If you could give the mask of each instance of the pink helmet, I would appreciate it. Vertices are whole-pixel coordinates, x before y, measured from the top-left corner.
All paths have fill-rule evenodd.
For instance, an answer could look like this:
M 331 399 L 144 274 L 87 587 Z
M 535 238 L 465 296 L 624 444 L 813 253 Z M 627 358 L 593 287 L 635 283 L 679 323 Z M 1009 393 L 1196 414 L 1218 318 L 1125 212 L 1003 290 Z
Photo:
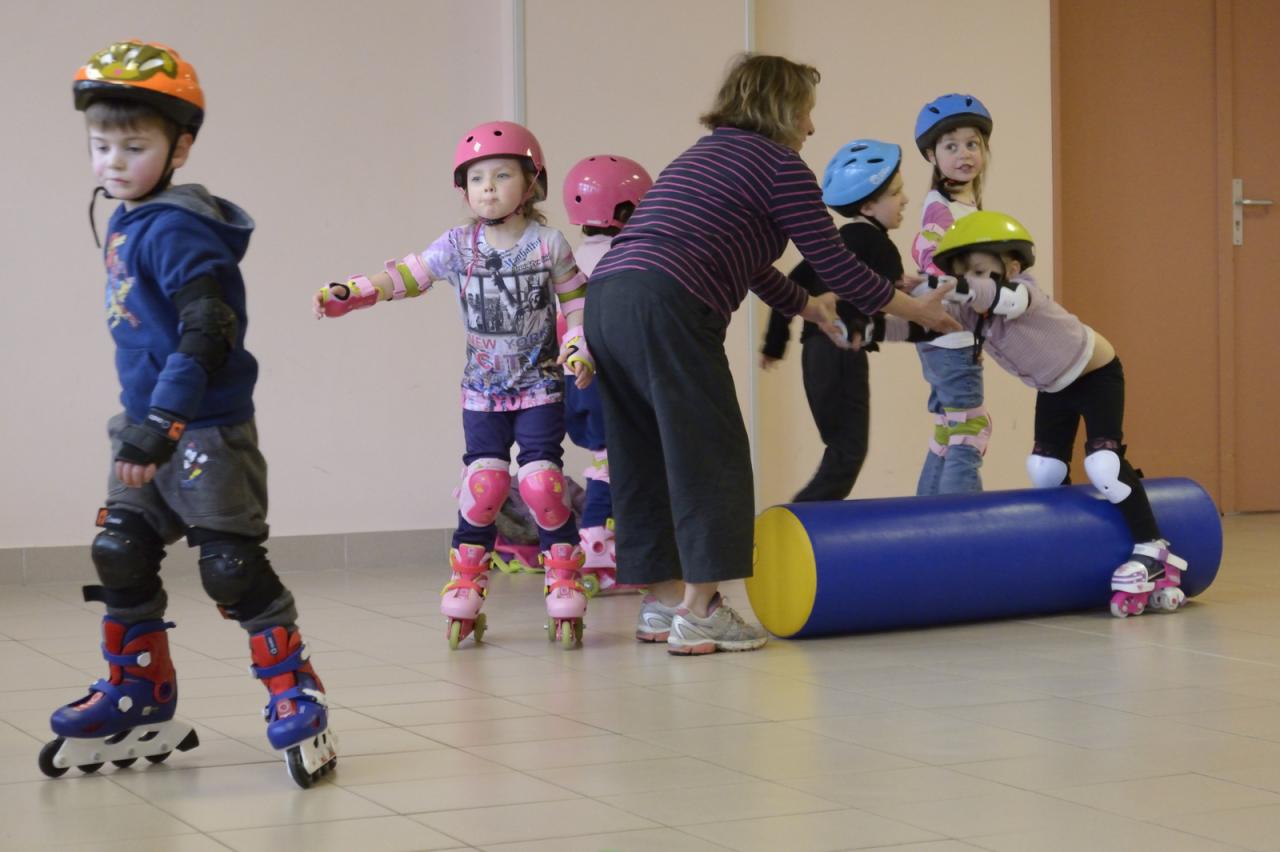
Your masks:
M 640 164 L 628 158 L 612 155 L 597 155 L 581 160 L 568 171 L 564 184 L 563 198 L 570 222 L 575 225 L 586 225 L 602 227 L 621 227 L 624 223 L 616 218 L 615 213 L 618 205 L 627 202 L 637 206 L 643 196 L 653 184 L 652 178 Z
M 536 138 L 527 128 L 513 122 L 495 121 L 481 124 L 470 130 L 458 144 L 455 152 L 453 178 L 455 187 L 465 188 L 466 167 L 479 160 L 498 157 L 507 157 L 526 160 L 528 168 L 535 173 L 537 182 L 546 195 L 547 179 L 542 150 Z

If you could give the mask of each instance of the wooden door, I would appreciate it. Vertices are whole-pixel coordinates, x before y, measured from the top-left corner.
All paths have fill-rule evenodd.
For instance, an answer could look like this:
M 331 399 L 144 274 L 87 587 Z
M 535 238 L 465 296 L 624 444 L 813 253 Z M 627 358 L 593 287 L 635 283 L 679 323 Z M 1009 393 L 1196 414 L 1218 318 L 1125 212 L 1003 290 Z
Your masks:
M 1222 354 L 1224 398 L 1224 431 L 1228 446 L 1223 468 L 1234 480 L 1234 509 L 1240 511 L 1280 511 L 1280 313 L 1280 211 L 1271 206 L 1232 204 L 1228 198 L 1227 218 L 1238 210 L 1242 221 L 1232 229 L 1221 250 L 1231 253 L 1221 267 L 1230 274 L 1221 303 L 1234 328 L 1223 328 Z M 1220 0 L 1219 21 L 1218 49 L 1230 55 L 1219 57 L 1219 67 L 1229 74 L 1230 85 L 1220 84 L 1220 92 L 1230 98 L 1229 118 L 1222 116 L 1231 136 L 1221 142 L 1229 148 L 1231 174 L 1224 175 L 1229 193 L 1231 180 L 1239 180 L 1244 199 L 1280 201 L 1280 160 L 1275 153 L 1280 134 L 1280 98 L 1275 85 L 1280 76 L 1280 7 L 1272 0 Z

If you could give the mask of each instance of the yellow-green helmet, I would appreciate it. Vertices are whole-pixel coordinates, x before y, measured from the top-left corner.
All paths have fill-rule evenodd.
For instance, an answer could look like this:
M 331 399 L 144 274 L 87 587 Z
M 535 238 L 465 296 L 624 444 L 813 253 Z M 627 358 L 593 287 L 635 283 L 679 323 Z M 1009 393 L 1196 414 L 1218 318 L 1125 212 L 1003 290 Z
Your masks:
M 951 273 L 951 263 L 961 255 L 975 250 L 995 254 L 1012 253 L 1020 262 L 1024 270 L 1034 265 L 1035 255 L 1034 242 L 1025 227 L 1015 219 L 1007 214 L 991 211 L 976 211 L 957 220 L 945 233 L 939 243 L 933 257 L 933 262 L 946 273 Z

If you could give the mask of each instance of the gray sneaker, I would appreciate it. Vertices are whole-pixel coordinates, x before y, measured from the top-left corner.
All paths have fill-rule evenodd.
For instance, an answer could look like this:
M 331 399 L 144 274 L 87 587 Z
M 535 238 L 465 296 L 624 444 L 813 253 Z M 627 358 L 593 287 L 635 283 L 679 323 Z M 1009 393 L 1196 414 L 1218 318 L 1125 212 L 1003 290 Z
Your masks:
M 729 606 L 718 595 L 713 600 L 708 618 L 700 618 L 683 608 L 675 612 L 667 641 L 669 653 L 680 655 L 696 655 L 713 653 L 717 651 L 747 651 L 762 647 L 769 640 L 763 628 L 746 624 L 739 614 Z
M 635 636 L 638 640 L 644 642 L 661 642 L 667 640 L 671 629 L 672 620 L 676 613 L 678 608 L 664 605 L 654 595 L 646 595 L 643 600 L 641 609 L 639 613 Z

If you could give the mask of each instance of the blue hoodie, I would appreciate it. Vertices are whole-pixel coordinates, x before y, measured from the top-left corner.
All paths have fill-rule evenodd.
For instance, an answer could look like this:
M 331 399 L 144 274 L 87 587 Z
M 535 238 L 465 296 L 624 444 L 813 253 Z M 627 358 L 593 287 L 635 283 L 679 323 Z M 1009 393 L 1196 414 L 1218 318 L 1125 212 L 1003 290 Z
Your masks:
M 104 253 L 108 277 L 105 303 L 108 325 L 116 346 L 116 368 L 122 389 L 121 400 L 130 418 L 141 422 L 150 408 L 159 408 L 181 417 L 192 428 L 240 423 L 254 416 L 252 395 L 258 372 L 256 359 L 243 347 L 247 321 L 245 287 L 238 265 L 246 251 L 254 222 L 240 207 L 210 194 L 199 184 L 171 187 L 128 212 L 122 204 L 111 217 Z M 208 275 L 219 283 L 223 299 L 238 317 L 238 337 L 223 367 L 209 375 L 192 357 L 178 352 L 181 326 L 173 298 L 184 285 Z

